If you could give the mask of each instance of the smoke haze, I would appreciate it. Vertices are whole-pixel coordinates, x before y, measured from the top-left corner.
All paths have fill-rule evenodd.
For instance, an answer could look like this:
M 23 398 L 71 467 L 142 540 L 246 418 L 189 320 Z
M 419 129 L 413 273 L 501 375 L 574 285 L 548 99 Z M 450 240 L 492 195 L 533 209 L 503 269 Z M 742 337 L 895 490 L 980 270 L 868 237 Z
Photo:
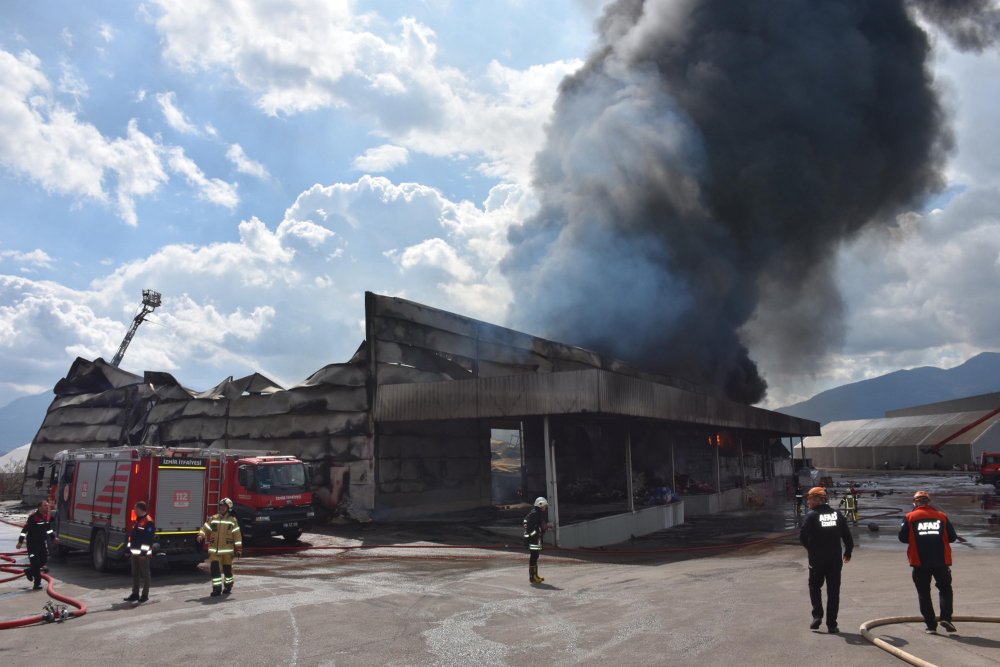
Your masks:
M 871 0 L 619 0 L 608 7 L 599 25 L 600 44 L 581 70 L 563 82 L 545 144 L 535 161 L 535 184 L 541 204 L 538 214 L 510 232 L 511 249 L 502 266 L 514 292 L 511 324 L 715 388 L 733 400 L 754 404 L 763 398 L 767 387 L 739 334 L 751 317 L 759 318 L 792 363 L 808 364 L 842 340 L 841 301 L 830 272 L 837 246 L 868 224 L 885 223 L 943 186 L 942 168 L 953 142 L 929 69 L 930 41 L 914 14 L 939 25 L 959 47 L 981 49 L 992 43 L 989 21 L 974 18 L 996 16 L 989 2 Z

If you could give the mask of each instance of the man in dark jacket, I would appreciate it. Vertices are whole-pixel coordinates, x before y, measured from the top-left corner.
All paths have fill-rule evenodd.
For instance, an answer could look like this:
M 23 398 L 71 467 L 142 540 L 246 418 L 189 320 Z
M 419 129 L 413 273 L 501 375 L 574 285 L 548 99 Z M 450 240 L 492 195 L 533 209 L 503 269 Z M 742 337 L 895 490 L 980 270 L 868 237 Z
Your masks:
M 126 547 L 129 551 L 132 576 L 132 591 L 129 597 L 123 599 L 128 602 L 144 602 L 148 600 L 148 594 L 151 580 L 150 565 L 155 539 L 155 527 L 152 517 L 148 515 L 146 502 L 140 501 L 135 504 L 133 523 L 127 537 Z
M 821 589 L 825 581 L 827 588 L 826 620 L 828 633 L 838 633 L 839 596 L 843 563 L 850 562 L 854 544 L 853 539 L 844 516 L 829 506 L 826 489 L 822 487 L 813 487 L 807 494 L 806 499 L 809 508 L 800 531 L 800 542 L 808 550 L 809 570 L 808 583 L 812 608 L 811 630 L 818 629 L 823 619 L 823 609 Z
M 541 552 L 544 534 L 548 526 L 547 521 L 547 515 L 548 501 L 543 497 L 538 497 L 534 503 L 532 509 L 524 519 L 524 542 L 530 553 L 529 564 L 529 582 L 533 584 L 541 583 L 545 580 L 538 575 L 538 559 Z
M 39 504 L 36 511 L 29 515 L 19 537 L 16 548 L 20 550 L 26 541 L 29 559 L 29 567 L 25 573 L 27 579 L 34 582 L 33 589 L 37 590 L 42 588 L 42 569 L 47 563 L 49 552 L 49 542 L 53 536 L 53 531 L 50 524 L 51 518 L 48 501 L 42 500 Z
M 912 579 L 917 590 L 920 610 L 926 625 L 926 633 L 935 634 L 938 625 L 930 591 L 930 584 L 932 577 L 939 592 L 940 613 L 940 626 L 950 633 L 957 631 L 952 621 L 953 607 L 952 578 L 950 568 L 952 561 L 950 544 L 958 539 L 956 531 L 946 514 L 930 505 L 930 494 L 925 491 L 917 491 L 913 498 L 914 510 L 906 515 L 899 530 L 898 539 L 908 545 L 907 554 L 912 570 Z

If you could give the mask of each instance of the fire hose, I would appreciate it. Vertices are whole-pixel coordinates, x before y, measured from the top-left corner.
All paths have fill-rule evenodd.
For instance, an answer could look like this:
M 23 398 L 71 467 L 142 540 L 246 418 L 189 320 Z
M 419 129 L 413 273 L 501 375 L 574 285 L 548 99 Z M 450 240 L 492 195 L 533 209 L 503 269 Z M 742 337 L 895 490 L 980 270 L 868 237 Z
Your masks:
M 77 608 L 73 611 L 66 611 L 64 607 L 57 607 L 49 603 L 43 613 L 19 619 L 0 621 L 0 630 L 8 629 L 50 621 L 59 621 L 69 618 L 82 616 L 87 613 L 87 607 L 83 602 L 69 596 L 57 592 L 54 587 L 54 580 L 48 573 L 42 573 L 41 577 L 46 581 L 46 593 L 55 600 Z M 0 571 L 16 575 L 0 580 L 0 584 L 18 579 L 24 576 L 23 566 L 16 565 L 15 556 L 27 553 L 22 551 L 20 552 L 4 553 L 0 554 L 0 559 L 7 562 L 0 565 Z
M 897 647 L 874 635 L 870 630 L 878 626 L 906 623 L 923 623 L 924 619 L 919 616 L 904 616 L 900 617 L 889 617 L 870 620 L 862 623 L 859 629 L 862 636 L 874 645 L 896 657 L 910 664 L 920 667 L 938 667 L 934 664 L 911 654 Z M 954 616 L 953 621 L 960 623 L 1000 623 L 1000 617 L 966 616 Z
M 28 617 L 0 622 L 0 630 L 9 629 L 45 622 L 60 621 L 70 618 L 83 616 L 88 610 L 86 605 L 81 601 L 66 595 L 57 592 L 54 587 L 54 580 L 48 573 L 41 573 L 41 577 L 46 581 L 46 592 L 50 598 L 75 607 L 74 611 L 69 611 L 64 607 L 52 605 L 51 601 L 46 604 L 43 613 Z M 0 571 L 14 575 L 4 579 L 0 579 L 1 584 L 19 579 L 24 576 L 24 567 L 16 564 L 16 556 L 27 555 L 26 550 L 16 552 L 0 553 L 0 560 L 6 562 L 0 564 Z M 5 519 L 0 519 L 4 523 L 18 527 L 19 525 Z

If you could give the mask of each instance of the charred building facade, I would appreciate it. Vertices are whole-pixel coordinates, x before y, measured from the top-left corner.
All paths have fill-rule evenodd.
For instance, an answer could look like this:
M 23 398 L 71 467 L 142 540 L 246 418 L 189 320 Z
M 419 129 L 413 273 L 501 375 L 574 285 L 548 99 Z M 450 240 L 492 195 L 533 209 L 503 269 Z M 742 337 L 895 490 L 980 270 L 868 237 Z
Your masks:
M 311 463 L 319 503 L 329 511 L 371 519 L 421 518 L 548 496 L 564 544 L 597 544 L 674 525 L 687 516 L 743 506 L 747 485 L 763 497 L 785 483 L 780 478 L 789 455 L 779 442 L 781 437 L 819 435 L 817 423 L 729 401 L 684 381 L 652 375 L 630 365 L 584 350 L 397 298 L 366 293 L 366 339 L 350 361 L 324 367 L 298 385 L 286 389 L 258 374 L 225 381 L 205 392 L 191 391 L 167 373 L 131 374 L 102 361 L 78 359 L 54 389 L 55 397 L 29 452 L 23 497 L 31 503 L 46 493 L 32 472 L 62 449 L 147 445 L 275 450 Z

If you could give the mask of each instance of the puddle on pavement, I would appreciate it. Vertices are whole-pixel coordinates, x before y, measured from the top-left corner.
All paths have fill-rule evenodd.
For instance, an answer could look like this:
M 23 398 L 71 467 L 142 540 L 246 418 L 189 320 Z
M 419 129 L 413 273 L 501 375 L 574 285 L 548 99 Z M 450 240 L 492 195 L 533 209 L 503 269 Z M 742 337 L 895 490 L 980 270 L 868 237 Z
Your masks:
M 890 472 L 861 474 L 843 473 L 831 474 L 835 486 L 829 490 L 836 494 L 831 500 L 831 506 L 841 509 L 840 502 L 852 482 L 860 493 L 859 504 L 860 517 L 856 526 L 852 525 L 852 533 L 862 548 L 897 550 L 902 546 L 897 539 L 898 529 L 904 514 L 912 509 L 912 493 L 917 490 L 927 490 L 931 495 L 933 505 L 947 514 L 955 526 L 959 536 L 967 540 L 965 544 L 955 543 L 954 549 L 1000 547 L 1000 497 L 991 485 L 975 484 L 974 474 L 937 475 L 930 473 L 894 474 Z M 801 519 L 794 513 L 794 503 L 786 511 L 789 528 L 796 527 Z M 877 532 L 870 526 L 878 526 Z

